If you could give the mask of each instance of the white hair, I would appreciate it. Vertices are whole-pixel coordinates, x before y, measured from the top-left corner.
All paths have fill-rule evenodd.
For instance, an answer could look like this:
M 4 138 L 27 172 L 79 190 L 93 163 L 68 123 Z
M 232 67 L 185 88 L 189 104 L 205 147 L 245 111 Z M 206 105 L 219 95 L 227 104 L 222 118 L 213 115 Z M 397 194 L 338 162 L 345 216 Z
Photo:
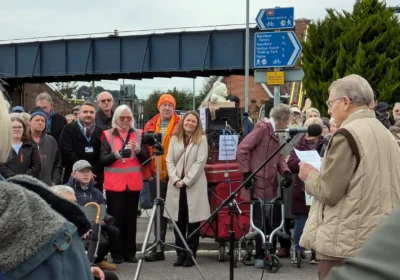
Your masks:
M 70 187 L 65 185 L 54 185 L 56 186 L 51 186 L 49 189 L 53 192 L 60 196 L 62 196 L 62 194 L 67 193 L 72 194 L 70 195 L 75 195 L 75 194 L 74 190 Z
M 131 122 L 130 123 L 130 128 L 134 129 L 134 120 L 133 115 L 131 109 L 126 105 L 124 104 L 119 106 L 115 109 L 114 114 L 112 120 L 112 127 L 115 128 L 117 127 L 117 121 L 122 113 L 123 111 L 127 110 L 132 118 Z
M 4 98 L 4 94 L 0 91 L 0 126 L 2 130 L 2 132 L 0 135 L 0 143 L 2 143 L 0 151 L 0 163 L 2 163 L 6 162 L 10 154 L 12 147 L 12 132 L 11 123 L 9 115 L 9 111 L 10 105 Z
M 44 93 L 41 93 L 37 96 L 35 102 L 36 100 L 36 103 L 41 100 L 47 100 L 50 104 L 53 103 L 52 98 L 47 92 L 42 92 Z
M 331 124 L 337 121 L 332 117 L 331 117 L 329 121 L 329 124 Z
M 333 89 L 336 95 L 336 98 L 341 98 L 346 96 L 350 99 L 351 103 L 355 106 L 370 106 L 374 101 L 374 93 L 372 88 L 366 79 L 360 76 L 355 74 L 351 74 L 341 79 L 339 79 L 333 82 L 328 89 L 329 94 Z

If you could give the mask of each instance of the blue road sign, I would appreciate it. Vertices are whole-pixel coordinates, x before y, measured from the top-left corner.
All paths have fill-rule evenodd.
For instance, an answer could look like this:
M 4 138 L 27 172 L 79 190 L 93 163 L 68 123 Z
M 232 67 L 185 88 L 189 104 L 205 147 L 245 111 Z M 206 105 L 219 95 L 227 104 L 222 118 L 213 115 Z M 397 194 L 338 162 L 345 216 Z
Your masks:
M 294 7 L 288 7 L 286 8 L 281 8 L 261 9 L 258 14 L 256 18 L 256 22 L 258 26 L 261 30 L 269 30 L 286 29 L 290 29 L 294 27 Z
M 301 53 L 302 47 L 294 32 L 290 31 L 291 32 L 265 32 L 255 33 L 254 38 L 254 67 L 257 68 L 280 67 L 293 67 L 300 53 Z

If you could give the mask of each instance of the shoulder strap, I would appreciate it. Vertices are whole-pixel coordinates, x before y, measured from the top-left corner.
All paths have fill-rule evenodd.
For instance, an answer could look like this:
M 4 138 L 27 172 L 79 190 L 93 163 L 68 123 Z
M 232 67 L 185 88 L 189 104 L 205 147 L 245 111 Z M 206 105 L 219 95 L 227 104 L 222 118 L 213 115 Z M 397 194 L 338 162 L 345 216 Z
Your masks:
M 344 128 L 341 128 L 337 130 L 335 134 L 340 134 L 344 136 L 348 142 L 350 146 L 352 153 L 356 158 L 357 163 L 356 165 L 356 169 L 357 169 L 360 163 L 360 154 L 356 141 L 353 136 L 348 130 Z M 329 150 L 332 144 L 332 138 L 327 148 L 327 150 Z

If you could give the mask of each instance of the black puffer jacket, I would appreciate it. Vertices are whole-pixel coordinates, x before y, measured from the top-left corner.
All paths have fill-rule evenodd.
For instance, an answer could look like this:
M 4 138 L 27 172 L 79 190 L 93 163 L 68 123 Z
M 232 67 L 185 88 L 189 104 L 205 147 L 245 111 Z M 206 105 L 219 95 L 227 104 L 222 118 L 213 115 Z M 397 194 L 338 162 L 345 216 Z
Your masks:
M 38 178 L 41 170 L 41 163 L 39 151 L 36 144 L 30 141 L 23 142 L 18 154 L 17 154 L 13 148 L 9 160 L 5 163 L 0 165 L 0 175 L 6 178 L 9 178 L 19 174 L 24 175 L 29 175 L 33 177 Z

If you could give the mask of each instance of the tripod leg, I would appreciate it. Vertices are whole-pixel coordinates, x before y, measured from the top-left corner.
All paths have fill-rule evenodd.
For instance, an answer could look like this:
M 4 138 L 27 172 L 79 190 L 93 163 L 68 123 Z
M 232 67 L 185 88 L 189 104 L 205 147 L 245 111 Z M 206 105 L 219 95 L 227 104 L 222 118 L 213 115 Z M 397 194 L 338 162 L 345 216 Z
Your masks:
M 151 231 L 155 216 L 158 205 L 154 204 L 152 209 L 152 213 L 148 224 L 145 236 L 140 254 L 138 254 L 138 264 L 135 275 L 134 279 L 137 280 L 139 279 L 141 267 L 142 267 L 143 260 L 145 256 L 146 251 L 146 247 L 151 233 Z
M 202 272 L 202 271 L 193 255 L 193 253 L 188 246 L 187 242 L 186 241 L 183 236 L 174 220 L 172 219 L 170 214 L 165 204 L 164 206 L 164 210 L 167 214 L 173 224 L 174 228 L 177 232 L 184 245 L 186 250 L 189 252 L 194 263 L 202 277 L 203 280 L 205 280 L 205 278 Z

